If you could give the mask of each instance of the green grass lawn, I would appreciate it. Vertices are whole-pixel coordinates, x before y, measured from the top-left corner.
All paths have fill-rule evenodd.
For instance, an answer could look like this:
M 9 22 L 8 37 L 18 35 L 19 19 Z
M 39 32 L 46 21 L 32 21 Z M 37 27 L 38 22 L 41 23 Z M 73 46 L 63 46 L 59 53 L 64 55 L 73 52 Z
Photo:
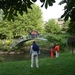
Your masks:
M 34 65 L 34 68 L 31 68 L 30 65 L 30 60 L 25 61 L 21 61 L 7 62 L 0 62 L 0 75 L 75 75 L 75 55 L 72 55 L 72 53 L 64 52 L 66 53 L 60 53 L 60 57 L 58 58 L 53 57 L 55 58 L 46 57 L 48 58 L 41 58 L 39 59 L 39 63 L 40 67 L 38 68 L 37 69 Z

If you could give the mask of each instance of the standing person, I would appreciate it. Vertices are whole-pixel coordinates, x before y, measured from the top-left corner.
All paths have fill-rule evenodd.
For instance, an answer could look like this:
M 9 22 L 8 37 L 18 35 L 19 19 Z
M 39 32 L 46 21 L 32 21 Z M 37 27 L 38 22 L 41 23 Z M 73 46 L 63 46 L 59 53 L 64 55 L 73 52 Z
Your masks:
M 60 57 L 59 56 L 60 47 L 57 43 L 54 49 L 56 54 L 56 58 Z
M 50 50 L 53 49 L 54 49 L 54 43 L 51 43 L 50 46 Z
M 53 58 L 54 56 L 54 43 L 51 43 L 50 46 L 50 57 Z
M 39 46 L 37 45 L 35 41 L 34 40 L 31 46 L 30 52 L 31 56 L 31 67 L 35 66 L 34 65 L 34 57 L 36 61 L 36 67 L 38 68 L 39 67 L 38 60 L 38 54 L 40 54 Z

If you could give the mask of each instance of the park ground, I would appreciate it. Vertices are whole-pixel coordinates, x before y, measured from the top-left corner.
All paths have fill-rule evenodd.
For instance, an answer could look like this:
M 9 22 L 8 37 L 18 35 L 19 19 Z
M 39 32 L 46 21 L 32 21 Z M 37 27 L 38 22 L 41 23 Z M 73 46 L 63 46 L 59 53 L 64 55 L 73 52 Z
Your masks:
M 58 58 L 54 58 L 56 57 L 52 58 L 48 57 L 44 58 L 40 58 L 39 61 L 39 63 L 40 67 L 38 68 L 37 69 L 34 65 L 34 68 L 31 68 L 30 65 L 30 60 L 25 61 L 21 61 L 7 62 L 0 62 L 0 75 L 75 75 L 75 55 L 71 55 L 73 54 L 70 52 L 62 52 L 64 53 L 60 53 L 60 57 Z

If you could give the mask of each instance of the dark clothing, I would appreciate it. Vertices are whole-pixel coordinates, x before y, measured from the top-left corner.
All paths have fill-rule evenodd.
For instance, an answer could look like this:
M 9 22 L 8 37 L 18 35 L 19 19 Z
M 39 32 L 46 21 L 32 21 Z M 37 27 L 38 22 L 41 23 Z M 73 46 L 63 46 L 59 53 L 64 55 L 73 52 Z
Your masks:
M 39 46 L 38 45 L 34 43 L 32 49 L 35 51 L 39 52 Z

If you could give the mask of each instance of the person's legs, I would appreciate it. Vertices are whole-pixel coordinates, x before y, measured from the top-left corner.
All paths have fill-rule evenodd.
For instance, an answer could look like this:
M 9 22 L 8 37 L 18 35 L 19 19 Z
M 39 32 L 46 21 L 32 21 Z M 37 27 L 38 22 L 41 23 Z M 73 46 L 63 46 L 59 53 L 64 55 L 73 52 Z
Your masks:
M 58 56 L 56 57 L 59 57 L 59 52 L 57 52 Z
M 60 57 L 59 56 L 59 52 L 56 51 L 56 58 Z
M 35 57 L 36 63 L 36 67 L 38 68 L 39 67 L 38 62 L 38 55 L 37 53 Z
M 31 67 L 35 66 L 34 65 L 34 58 L 35 56 L 36 65 L 37 69 L 39 67 L 38 62 L 38 56 L 37 52 L 33 52 L 35 53 L 32 53 L 31 58 Z
M 56 50 L 56 57 L 57 59 L 57 55 L 58 55 Z
M 34 52 L 31 56 L 31 67 L 33 67 L 34 63 Z

